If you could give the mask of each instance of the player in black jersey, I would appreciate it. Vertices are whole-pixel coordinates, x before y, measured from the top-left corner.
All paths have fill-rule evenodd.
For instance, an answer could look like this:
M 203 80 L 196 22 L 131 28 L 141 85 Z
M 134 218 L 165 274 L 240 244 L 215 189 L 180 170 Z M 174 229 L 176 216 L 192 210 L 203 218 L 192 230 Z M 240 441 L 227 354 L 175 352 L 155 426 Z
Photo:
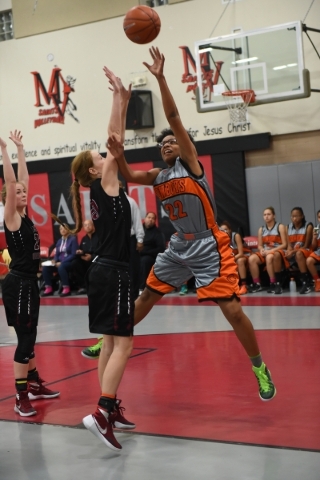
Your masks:
M 82 217 L 79 186 L 90 187 L 90 199 L 91 215 L 100 246 L 95 250 L 96 256 L 93 260 L 86 277 L 89 311 L 89 328 L 91 333 L 103 334 L 103 343 L 99 359 L 98 372 L 101 389 L 101 394 L 96 411 L 83 419 L 84 426 L 89 430 L 111 449 L 118 451 L 122 448 L 113 434 L 113 427 L 131 429 L 136 427 L 123 416 L 123 408 L 116 396 L 126 365 L 132 351 L 133 339 L 133 327 L 134 301 L 130 286 L 129 263 L 131 220 L 130 205 L 123 190 L 119 187 L 117 163 L 109 152 L 105 159 L 96 151 L 85 151 L 76 156 L 72 163 L 71 170 L 75 179 L 71 187 L 76 223 L 75 233 L 80 232 L 82 225 Z M 113 102 L 109 128 L 116 129 L 120 137 L 124 137 L 125 118 L 131 89 L 125 90 L 120 81 L 105 66 L 104 71 L 112 87 L 113 93 Z
M 0 144 L 3 160 L 3 169 L 5 184 L 2 191 L 2 201 L 4 205 L 4 225 L 6 241 L 11 259 L 10 270 L 3 283 L 2 294 L 8 325 L 13 327 L 16 331 L 18 342 L 14 357 L 14 371 L 16 391 L 16 403 L 13 409 L 22 416 L 31 416 L 37 413 L 31 404 L 30 400 L 58 397 L 60 393 L 49 389 L 43 385 L 43 381 L 40 377 L 36 368 L 34 348 L 36 340 L 40 301 L 37 274 L 39 269 L 40 253 L 40 242 L 37 230 L 33 223 L 26 214 L 28 185 L 29 177 L 24 152 L 21 133 L 16 130 L 8 137 L 17 145 L 18 159 L 18 180 L 17 180 L 7 152 L 6 142 L 0 138 Z

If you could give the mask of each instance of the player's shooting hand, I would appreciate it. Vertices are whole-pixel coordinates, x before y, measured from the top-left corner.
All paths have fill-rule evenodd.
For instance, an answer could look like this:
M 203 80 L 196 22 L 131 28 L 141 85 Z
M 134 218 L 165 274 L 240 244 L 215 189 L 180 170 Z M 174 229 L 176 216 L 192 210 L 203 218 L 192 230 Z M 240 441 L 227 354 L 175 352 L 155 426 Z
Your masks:
M 163 53 L 162 55 L 157 47 L 150 47 L 149 51 L 153 60 L 153 65 L 149 65 L 148 63 L 144 62 L 143 63 L 154 76 L 158 78 L 162 76 L 163 76 L 163 71 L 164 63 L 165 59 Z
M 15 130 L 13 133 L 11 130 L 10 135 L 10 137 L 9 138 L 14 142 L 17 147 L 23 147 L 22 139 L 22 135 L 20 131 Z
M 2 148 L 6 148 L 7 146 L 6 142 L 0 137 L 0 147 Z

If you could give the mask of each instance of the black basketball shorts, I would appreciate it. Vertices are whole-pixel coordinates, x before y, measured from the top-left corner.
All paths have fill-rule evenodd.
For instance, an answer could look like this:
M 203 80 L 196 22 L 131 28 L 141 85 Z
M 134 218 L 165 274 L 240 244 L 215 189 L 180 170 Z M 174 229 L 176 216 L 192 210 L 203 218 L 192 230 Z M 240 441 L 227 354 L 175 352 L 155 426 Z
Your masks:
M 87 290 L 89 307 L 89 329 L 91 333 L 120 336 L 129 336 L 133 335 L 134 308 L 134 303 L 130 285 L 130 278 L 127 264 L 123 264 L 103 259 L 95 259 L 88 271 L 86 277 Z
M 2 296 L 8 325 L 13 326 L 20 329 L 21 332 L 31 332 L 38 324 L 40 302 L 38 282 L 36 276 L 29 276 L 18 272 L 10 271 L 3 281 L 2 288 Z

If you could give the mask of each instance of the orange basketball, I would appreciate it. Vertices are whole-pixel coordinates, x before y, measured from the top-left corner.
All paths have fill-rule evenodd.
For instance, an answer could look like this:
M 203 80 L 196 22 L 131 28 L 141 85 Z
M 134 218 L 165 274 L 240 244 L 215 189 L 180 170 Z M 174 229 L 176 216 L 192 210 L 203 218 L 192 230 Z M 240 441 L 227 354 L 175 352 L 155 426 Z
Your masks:
M 145 44 L 153 41 L 158 35 L 160 31 L 161 26 L 161 22 L 159 17 L 155 10 L 147 6 L 142 5 L 131 8 L 127 13 L 124 18 L 123 26 L 126 36 L 133 42 L 139 44 Z

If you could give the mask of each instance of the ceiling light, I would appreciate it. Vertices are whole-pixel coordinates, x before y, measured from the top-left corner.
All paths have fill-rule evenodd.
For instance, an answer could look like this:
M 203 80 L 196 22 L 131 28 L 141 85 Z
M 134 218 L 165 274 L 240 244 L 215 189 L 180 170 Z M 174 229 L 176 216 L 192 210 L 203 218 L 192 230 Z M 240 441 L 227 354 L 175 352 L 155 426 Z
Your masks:
M 258 59 L 258 57 L 251 57 L 249 58 L 237 60 L 231 63 L 234 64 L 249 62 L 254 61 Z
M 281 66 L 273 67 L 273 70 L 279 70 L 287 68 L 287 65 L 283 65 Z

